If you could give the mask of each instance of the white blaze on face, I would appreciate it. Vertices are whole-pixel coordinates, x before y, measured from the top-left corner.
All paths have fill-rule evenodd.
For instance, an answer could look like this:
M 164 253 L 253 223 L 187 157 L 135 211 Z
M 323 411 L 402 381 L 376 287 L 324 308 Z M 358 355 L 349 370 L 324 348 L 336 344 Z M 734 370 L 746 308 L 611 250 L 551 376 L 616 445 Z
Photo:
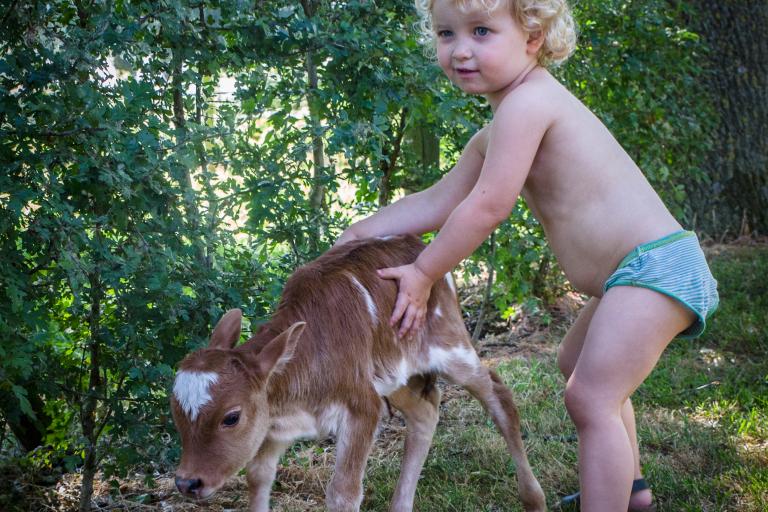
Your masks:
M 204 372 L 188 371 L 182 370 L 177 373 L 174 385 L 173 392 L 176 399 L 183 411 L 189 416 L 191 421 L 195 421 L 199 413 L 201 408 L 211 400 L 209 389 L 212 384 L 216 383 L 218 379 L 218 374 L 211 372 Z

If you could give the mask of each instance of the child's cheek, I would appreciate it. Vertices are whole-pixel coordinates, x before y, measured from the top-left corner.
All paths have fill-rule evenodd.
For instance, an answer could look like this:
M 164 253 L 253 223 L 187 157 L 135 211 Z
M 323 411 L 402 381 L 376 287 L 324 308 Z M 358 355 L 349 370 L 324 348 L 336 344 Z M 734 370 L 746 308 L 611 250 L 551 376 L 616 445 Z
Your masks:
M 438 49 L 438 63 L 440 67 L 445 74 L 449 74 L 450 68 L 450 57 L 444 52 L 441 53 Z

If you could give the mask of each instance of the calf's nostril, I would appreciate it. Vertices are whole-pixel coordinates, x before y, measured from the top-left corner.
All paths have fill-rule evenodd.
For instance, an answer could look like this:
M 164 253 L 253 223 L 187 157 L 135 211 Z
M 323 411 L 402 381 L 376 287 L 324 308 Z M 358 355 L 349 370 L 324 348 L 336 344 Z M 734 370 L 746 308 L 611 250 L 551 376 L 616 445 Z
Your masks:
M 194 494 L 197 490 L 201 489 L 203 485 L 202 480 L 198 478 L 194 479 L 184 479 L 177 476 L 175 479 L 175 483 L 178 490 L 183 494 Z
M 190 481 L 189 485 L 189 489 L 190 491 L 194 491 L 202 487 L 202 480 L 198 478 L 199 479 L 194 479 Z

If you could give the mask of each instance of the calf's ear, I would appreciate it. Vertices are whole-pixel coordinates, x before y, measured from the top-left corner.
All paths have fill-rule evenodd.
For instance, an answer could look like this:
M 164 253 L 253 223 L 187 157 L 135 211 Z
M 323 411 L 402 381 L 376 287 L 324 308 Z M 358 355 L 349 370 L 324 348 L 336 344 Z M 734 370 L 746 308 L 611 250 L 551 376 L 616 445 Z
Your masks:
M 266 381 L 270 375 L 282 368 L 286 362 L 290 360 L 293 355 L 296 345 L 306 326 L 306 322 L 296 322 L 287 329 L 270 341 L 258 354 L 255 359 L 256 364 L 255 367 L 259 375 Z
M 242 321 L 242 311 L 239 309 L 230 309 L 224 314 L 215 327 L 212 333 L 209 344 L 209 348 L 229 349 L 233 348 L 239 339 Z

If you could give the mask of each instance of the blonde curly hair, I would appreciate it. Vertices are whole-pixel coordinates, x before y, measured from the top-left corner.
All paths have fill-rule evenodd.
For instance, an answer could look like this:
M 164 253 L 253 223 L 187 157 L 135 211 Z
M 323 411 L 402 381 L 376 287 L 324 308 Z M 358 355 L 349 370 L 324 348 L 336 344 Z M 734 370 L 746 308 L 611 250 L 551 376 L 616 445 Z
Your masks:
M 538 62 L 544 66 L 557 65 L 565 61 L 575 49 L 576 43 L 576 27 L 569 7 L 566 0 L 448 0 L 453 2 L 460 10 L 464 11 L 479 8 L 489 12 L 501 7 L 507 7 L 523 29 L 530 34 L 540 32 L 544 34 L 544 42 L 538 53 Z M 433 50 L 435 37 L 431 13 L 436 0 L 415 0 L 416 7 L 421 17 L 420 28 L 425 40 Z

